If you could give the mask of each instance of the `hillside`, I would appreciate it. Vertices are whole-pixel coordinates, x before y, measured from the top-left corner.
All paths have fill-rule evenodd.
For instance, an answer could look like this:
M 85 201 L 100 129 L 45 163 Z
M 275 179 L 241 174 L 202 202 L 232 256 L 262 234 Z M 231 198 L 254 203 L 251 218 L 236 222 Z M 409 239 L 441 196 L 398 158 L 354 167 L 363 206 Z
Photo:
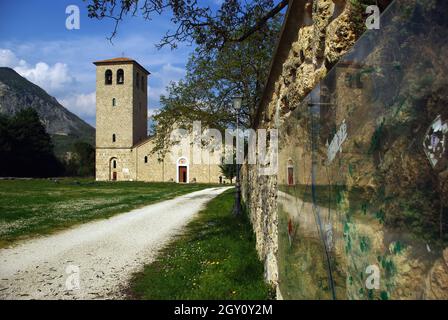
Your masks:
M 70 150 L 72 143 L 79 140 L 87 142 L 94 145 L 95 133 L 95 129 L 77 116 L 66 109 L 54 98 L 41 88 L 26 79 L 10 68 L 0 67 L 0 114 L 4 114 L 10 116 L 23 109 L 30 107 L 37 111 L 47 131 L 52 137 L 55 148 L 55 154 L 61 155 Z

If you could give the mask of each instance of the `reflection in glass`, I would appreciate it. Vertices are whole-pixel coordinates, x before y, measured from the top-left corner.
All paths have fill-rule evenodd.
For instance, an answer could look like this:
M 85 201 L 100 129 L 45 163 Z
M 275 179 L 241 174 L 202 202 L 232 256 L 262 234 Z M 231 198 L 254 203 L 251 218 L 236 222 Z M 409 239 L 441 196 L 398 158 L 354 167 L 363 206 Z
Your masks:
M 394 2 L 381 18 L 381 29 L 368 31 L 326 77 L 280 126 L 280 168 L 278 177 L 279 185 L 278 210 L 279 248 L 279 289 L 284 299 L 448 299 L 448 167 L 447 163 L 448 107 L 448 67 L 445 59 L 448 55 L 448 2 L 404 0 Z

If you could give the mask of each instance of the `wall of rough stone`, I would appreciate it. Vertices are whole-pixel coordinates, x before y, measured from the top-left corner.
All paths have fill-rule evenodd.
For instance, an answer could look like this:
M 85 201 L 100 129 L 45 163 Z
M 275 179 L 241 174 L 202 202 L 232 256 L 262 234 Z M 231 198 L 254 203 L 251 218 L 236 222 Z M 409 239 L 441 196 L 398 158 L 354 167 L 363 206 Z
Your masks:
M 446 193 L 448 171 L 446 153 L 437 168 L 431 168 L 422 145 L 428 127 L 435 118 L 447 119 L 446 107 L 446 61 L 438 57 L 446 56 L 446 1 L 399 0 L 390 8 L 386 23 L 378 34 L 370 34 L 359 42 L 354 53 L 346 56 L 320 86 L 320 103 L 328 97 L 333 106 L 320 111 L 321 121 L 316 163 L 318 168 L 315 187 L 335 187 L 335 183 L 326 182 L 324 173 L 328 176 L 340 176 L 340 185 L 347 189 L 338 193 L 336 211 L 347 215 L 328 215 L 333 239 L 334 271 L 337 297 L 352 299 L 446 299 L 448 294 L 447 225 L 446 212 L 448 203 Z M 327 289 L 310 293 L 325 276 L 318 279 L 312 277 L 317 266 L 309 262 L 316 253 L 315 247 L 304 257 L 293 256 L 292 249 L 309 249 L 314 244 L 321 244 L 319 237 L 313 242 L 302 234 L 311 230 L 315 232 L 316 221 L 303 219 L 312 216 L 311 201 L 300 198 L 297 190 L 310 184 L 302 173 L 310 173 L 310 112 L 304 98 L 354 44 L 363 31 L 363 15 L 355 1 L 293 1 L 273 64 L 258 116 L 257 128 L 279 128 L 283 130 L 278 175 L 270 177 L 258 176 L 259 167 L 246 165 L 243 169 L 243 196 L 250 213 L 257 239 L 257 249 L 266 266 L 266 278 L 276 286 L 280 282 L 285 298 L 297 296 L 327 298 L 332 296 L 318 296 Z M 328 141 L 335 135 L 331 129 L 338 128 L 345 119 L 348 124 L 349 137 L 333 166 L 326 164 Z M 363 267 L 373 263 L 379 265 L 381 276 L 381 292 L 366 291 Z M 294 247 L 287 239 L 288 217 L 296 223 L 300 234 Z M 291 161 L 294 171 L 293 187 L 288 188 L 287 165 Z M 347 75 L 358 75 L 363 83 L 360 87 L 349 85 Z M 295 279 L 302 281 L 285 286 L 294 271 L 300 273 Z M 308 212 L 296 212 L 300 201 L 308 206 Z M 327 122 L 324 114 L 333 111 Z M 283 239 L 279 246 L 278 235 Z M 320 206 L 328 208 L 316 199 Z
M 272 64 L 269 77 L 256 119 L 255 128 L 275 128 L 279 122 L 288 117 L 290 113 L 325 76 L 341 57 L 350 49 L 365 30 L 365 18 L 363 1 L 329 0 L 298 0 L 290 2 L 283 29 Z M 277 185 L 277 176 L 258 176 L 258 165 L 245 165 L 242 169 L 242 196 L 250 215 L 257 241 L 257 250 L 260 257 L 265 263 L 265 278 L 276 287 L 278 280 L 277 255 L 278 248 Z M 286 169 L 281 167 L 280 178 L 284 178 Z M 380 1 L 380 6 L 384 7 L 391 1 Z

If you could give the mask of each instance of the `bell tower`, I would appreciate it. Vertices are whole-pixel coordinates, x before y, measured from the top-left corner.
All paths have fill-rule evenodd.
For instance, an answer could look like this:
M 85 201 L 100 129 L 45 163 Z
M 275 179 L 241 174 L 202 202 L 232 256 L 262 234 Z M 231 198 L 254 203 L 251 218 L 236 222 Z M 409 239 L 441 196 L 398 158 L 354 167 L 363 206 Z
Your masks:
M 147 78 L 150 73 L 136 61 L 132 59 L 123 57 L 93 62 L 96 66 L 96 147 L 100 149 L 129 149 L 147 137 Z

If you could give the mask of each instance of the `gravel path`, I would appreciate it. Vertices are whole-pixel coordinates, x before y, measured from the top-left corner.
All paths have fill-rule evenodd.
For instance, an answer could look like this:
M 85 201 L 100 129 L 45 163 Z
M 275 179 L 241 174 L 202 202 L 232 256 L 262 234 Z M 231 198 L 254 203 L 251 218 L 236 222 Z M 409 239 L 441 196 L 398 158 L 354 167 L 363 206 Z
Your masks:
M 0 250 L 0 299 L 98 299 L 123 298 L 123 291 L 132 273 L 138 271 L 147 263 L 153 260 L 158 250 L 174 235 L 210 200 L 229 188 L 209 188 L 138 209 L 103 220 L 91 222 L 53 235 L 29 240 L 12 247 Z

